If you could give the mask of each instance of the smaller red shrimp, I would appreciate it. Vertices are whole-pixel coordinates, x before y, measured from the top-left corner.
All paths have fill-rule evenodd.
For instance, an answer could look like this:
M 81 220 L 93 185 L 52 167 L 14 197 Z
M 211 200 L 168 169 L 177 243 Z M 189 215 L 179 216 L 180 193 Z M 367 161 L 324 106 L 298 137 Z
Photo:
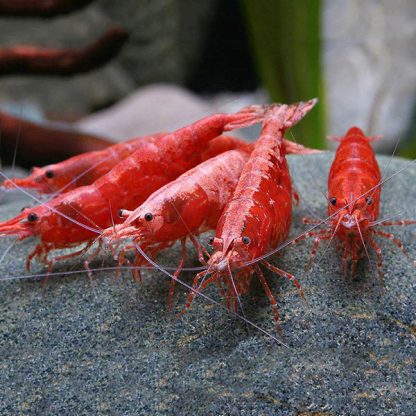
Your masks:
M 351 264 L 351 275 L 355 275 L 358 261 L 365 256 L 369 257 L 366 243 L 376 252 L 379 281 L 382 286 L 382 251 L 373 237 L 378 236 L 389 239 L 406 255 L 408 255 L 401 241 L 392 234 L 378 229 L 379 226 L 402 226 L 416 224 L 415 220 L 383 221 L 378 220 L 381 190 L 381 173 L 371 144 L 376 138 L 366 137 L 362 130 L 357 127 L 351 127 L 343 138 L 332 138 L 340 143 L 330 170 L 328 180 L 328 208 L 329 222 L 326 228 L 308 232 L 294 240 L 294 243 L 314 236 L 314 242 L 309 263 L 309 266 L 316 254 L 320 241 L 336 239 L 342 251 L 342 268 L 346 274 L 349 261 Z M 322 221 L 304 218 L 304 223 L 321 225 Z
M 196 275 L 192 286 L 195 291 L 190 292 L 182 315 L 191 305 L 197 291 L 201 292 L 211 283 L 218 284 L 227 301 L 227 308 L 237 310 L 241 295 L 248 292 L 253 274 L 257 274 L 271 303 L 277 328 L 279 317 L 277 303 L 259 266 L 255 261 L 269 249 L 275 247 L 287 237 L 291 222 L 292 195 L 291 180 L 286 159 L 286 146 L 283 137 L 285 130 L 296 124 L 315 105 L 316 99 L 303 103 L 275 107 L 270 110 L 265 118 L 261 134 L 249 159 L 244 168 L 233 196 L 223 212 L 216 229 L 216 235 L 212 242 L 214 253 L 209 260 L 207 270 Z M 297 287 L 302 288 L 294 276 L 262 260 L 261 264 L 276 273 L 293 281 Z M 236 272 L 235 280 L 231 273 Z

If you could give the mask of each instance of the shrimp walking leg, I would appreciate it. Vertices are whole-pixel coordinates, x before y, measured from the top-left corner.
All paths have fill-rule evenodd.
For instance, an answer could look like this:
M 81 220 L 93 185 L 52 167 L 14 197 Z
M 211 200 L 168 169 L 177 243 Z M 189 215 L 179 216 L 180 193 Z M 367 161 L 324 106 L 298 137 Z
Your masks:
M 271 291 L 266 279 L 265 278 L 259 266 L 257 264 L 256 266 L 256 271 L 260 281 L 263 287 L 270 302 L 271 307 L 274 315 L 274 322 L 279 335 L 281 335 L 281 329 L 279 323 L 280 318 L 276 300 L 272 292 Z
M 377 236 L 383 237 L 390 240 L 391 241 L 400 249 L 405 256 L 409 257 L 409 255 L 407 251 L 405 249 L 403 244 L 401 240 L 397 238 L 391 233 L 387 233 L 383 231 L 374 229 L 372 229 L 372 234 L 379 235 Z
M 176 280 L 177 278 L 178 279 L 186 260 L 186 238 L 181 239 L 181 259 L 177 269 L 174 273 L 174 276 L 176 279 L 171 279 L 169 292 L 168 301 L 168 312 L 170 313 L 172 309 L 172 305 Z

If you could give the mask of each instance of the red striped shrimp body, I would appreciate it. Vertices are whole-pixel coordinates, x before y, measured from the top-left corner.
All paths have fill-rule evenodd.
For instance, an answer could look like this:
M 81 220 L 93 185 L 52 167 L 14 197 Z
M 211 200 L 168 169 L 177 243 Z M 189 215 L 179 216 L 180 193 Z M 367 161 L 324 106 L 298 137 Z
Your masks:
M 194 289 L 202 290 L 212 282 L 219 284 L 227 299 L 227 306 L 237 309 L 239 296 L 247 292 L 254 272 L 258 275 L 271 301 L 277 323 L 278 317 L 276 302 L 258 264 L 254 260 L 264 254 L 269 249 L 275 247 L 288 236 L 291 220 L 291 202 L 292 196 L 291 181 L 285 155 L 286 151 L 283 137 L 284 131 L 295 124 L 314 106 L 316 99 L 305 103 L 298 103 L 290 106 L 284 105 L 272 109 L 266 116 L 260 137 L 244 169 L 232 199 L 227 205 L 216 229 L 216 235 L 213 243 L 214 253 L 208 262 L 208 269 L 195 277 L 193 285 Z M 291 275 L 262 260 L 261 263 L 278 274 L 296 281 Z M 196 292 L 190 292 L 184 312 L 191 304 Z M 232 271 L 236 271 L 236 280 L 232 275 Z M 246 262 L 254 262 L 244 267 Z
M 164 134 L 158 133 L 154 135 L 135 138 L 125 142 L 115 144 L 103 150 L 87 152 L 70 158 L 62 162 L 42 167 L 34 167 L 33 172 L 28 176 L 24 178 L 14 178 L 6 181 L 1 185 L 7 189 L 13 189 L 17 185 L 23 188 L 35 189 L 38 193 L 46 193 L 44 194 L 66 192 L 81 186 L 89 185 L 108 172 L 121 161 L 138 149 L 143 149 L 155 142 L 155 140 Z
M 251 144 L 237 150 L 231 150 L 223 153 L 202 163 L 156 191 L 141 205 L 134 212 L 123 210 L 119 214 L 127 219 L 121 224 L 109 228 L 103 232 L 102 237 L 107 242 L 119 242 L 126 238 L 131 238 L 145 250 L 149 250 L 152 256 L 156 255 L 159 251 L 171 245 L 177 240 L 182 240 L 182 257 L 180 265 L 175 275 L 178 276 L 186 257 L 186 239 L 190 238 L 198 251 L 200 261 L 204 262 L 204 250 L 194 237 L 204 231 L 215 229 L 225 206 L 231 198 L 241 174 L 243 168 L 253 148 Z M 308 154 L 315 151 L 285 140 L 291 153 L 298 153 Z M 144 262 L 144 258 L 138 252 L 134 264 L 138 267 Z M 119 258 L 121 264 L 124 260 L 125 249 L 123 249 Z M 132 272 L 140 277 L 139 269 L 135 268 Z M 169 305 L 173 294 L 172 288 Z M 171 280 L 173 288 L 175 280 Z
M 338 240 L 338 244 L 342 251 L 342 257 L 343 271 L 347 271 L 348 262 L 351 261 L 351 275 L 355 274 L 358 260 L 368 255 L 367 245 L 373 248 L 377 255 L 378 273 L 381 281 L 382 254 L 380 248 L 372 236 L 376 235 L 390 239 L 404 252 L 403 244 L 391 234 L 379 230 L 374 226 L 408 225 L 416 222 L 408 220 L 396 221 L 377 221 L 380 207 L 381 183 L 381 174 L 371 143 L 375 138 L 367 137 L 358 127 L 351 127 L 344 138 L 336 138 L 340 143 L 330 170 L 328 181 L 328 215 L 330 216 L 329 225 L 324 229 L 307 233 L 295 241 L 309 237 L 315 237 L 311 260 L 315 256 L 320 240 L 330 240 L 334 237 Z M 304 223 L 321 223 L 318 221 L 304 218 Z
M 248 126 L 262 120 L 267 107 L 251 106 L 235 114 L 217 114 L 198 121 L 173 133 L 162 136 L 154 143 L 144 149 L 140 149 L 124 160 L 109 172 L 91 185 L 75 189 L 52 200 L 45 204 L 24 210 L 22 214 L 10 220 L 0 224 L 0 235 L 12 235 L 21 239 L 31 236 L 37 236 L 42 240 L 28 260 L 36 255 L 42 261 L 52 266 L 52 262 L 47 259 L 48 252 L 54 249 L 64 248 L 85 243 L 89 245 L 100 232 L 111 225 L 112 218 L 120 221 L 117 214 L 121 208 L 132 210 L 146 200 L 153 192 L 201 162 L 201 153 L 207 149 L 208 142 L 227 130 Z

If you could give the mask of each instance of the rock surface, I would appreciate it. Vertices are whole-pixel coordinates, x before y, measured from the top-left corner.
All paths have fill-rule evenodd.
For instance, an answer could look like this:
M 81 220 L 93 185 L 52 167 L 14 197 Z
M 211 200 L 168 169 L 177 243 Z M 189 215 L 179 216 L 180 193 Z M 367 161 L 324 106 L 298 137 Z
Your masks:
M 127 272 L 117 281 L 114 272 L 95 273 L 93 290 L 84 274 L 49 277 L 45 297 L 41 297 L 41 283 L 37 280 L 0 281 L 0 414 L 86 414 L 303 415 L 413 415 L 416 392 L 416 272 L 412 263 L 388 241 L 379 241 L 383 252 L 384 296 L 380 292 L 372 254 L 372 267 L 363 259 L 355 279 L 342 276 L 339 257 L 332 247 L 325 252 L 323 243 L 312 271 L 304 272 L 312 242 L 294 247 L 272 261 L 300 277 L 309 305 L 304 303 L 291 283 L 269 274 L 268 278 L 279 305 L 286 349 L 250 327 L 249 333 L 241 321 L 203 299 L 198 299 L 185 317 L 177 321 L 170 320 L 166 310 L 169 281 L 159 272 L 144 272 L 143 285 L 134 285 Z M 289 158 L 295 185 L 308 205 L 320 215 L 325 215 L 325 201 L 311 178 L 311 173 L 324 190 L 328 168 L 333 156 L 329 154 Z M 414 164 L 384 185 L 381 218 L 400 212 L 400 218 L 416 218 L 416 169 Z M 246 316 L 269 332 L 274 333 L 273 320 L 268 300 L 259 284 L 254 281 L 250 294 L 243 299 Z M 34 242 L 25 242 L 14 247 L 1 264 L 2 278 L 23 273 L 25 258 Z M 395 234 L 402 239 L 413 260 L 416 256 L 415 227 L 396 228 Z M 303 201 L 294 211 L 292 235 L 297 235 L 304 229 L 300 219 L 309 213 Z M 176 247 L 162 253 L 158 258 L 159 264 L 176 264 L 180 252 Z M 23 203 L 19 202 L 0 205 L 0 214 L 3 219 L 18 213 Z M 384 174 L 395 172 L 406 165 L 405 160 L 393 159 Z M 80 259 L 56 267 L 62 271 L 80 268 Z M 175 298 L 178 312 L 184 303 L 184 292 L 178 287 Z M 211 287 L 204 293 L 218 299 L 217 287 Z M 10 244 L 10 240 L 2 239 L 1 252 Z M 380 158 L 382 167 L 387 165 L 388 158 Z M 191 255 L 191 264 L 197 264 L 196 255 Z M 183 275 L 189 283 L 193 275 Z

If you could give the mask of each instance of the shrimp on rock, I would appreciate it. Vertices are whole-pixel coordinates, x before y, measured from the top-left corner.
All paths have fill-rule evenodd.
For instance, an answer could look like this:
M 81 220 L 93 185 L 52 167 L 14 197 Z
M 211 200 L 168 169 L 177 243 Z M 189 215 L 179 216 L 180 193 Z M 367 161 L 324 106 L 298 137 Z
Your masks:
M 381 175 L 374 151 L 370 143 L 378 138 L 368 137 L 357 127 L 351 127 L 343 138 L 332 138 L 340 143 L 337 149 L 328 177 L 328 223 L 326 228 L 315 231 L 311 231 L 294 240 L 294 243 L 310 237 L 314 237 L 314 242 L 309 262 L 309 266 L 316 254 L 320 241 L 336 239 L 342 252 L 342 267 L 345 274 L 349 263 L 351 264 L 351 275 L 355 275 L 358 261 L 365 256 L 369 257 L 367 245 L 373 248 L 377 257 L 377 267 L 380 284 L 382 284 L 382 251 L 373 237 L 378 236 L 389 239 L 406 255 L 408 255 L 401 241 L 392 234 L 377 228 L 381 226 L 402 226 L 416 224 L 415 220 L 383 221 L 378 220 L 381 190 Z M 307 218 L 302 220 L 306 224 L 322 225 L 323 221 Z
M 264 259 L 260 260 L 261 256 L 287 238 L 291 222 L 291 209 L 292 195 L 291 180 L 286 159 L 286 146 L 283 137 L 285 130 L 296 124 L 316 103 L 315 99 L 304 103 L 276 106 L 269 111 L 264 122 L 261 134 L 249 159 L 244 168 L 233 196 L 227 205 L 217 225 L 215 238 L 211 239 L 214 253 L 208 261 L 207 269 L 195 276 L 192 288 L 200 292 L 213 282 L 218 284 L 227 302 L 227 307 L 236 310 L 240 301 L 240 296 L 248 292 L 253 274 L 257 274 L 271 303 L 276 325 L 279 319 L 277 303 L 257 262 L 274 272 L 293 281 L 300 290 L 300 285 L 294 276 L 272 265 Z M 186 304 L 182 314 L 188 309 L 197 293 L 192 291 L 188 296 Z
M 121 222 L 117 214 L 121 208 L 132 210 L 145 201 L 153 192 L 201 162 L 203 157 L 212 157 L 216 151 L 223 151 L 224 147 L 215 143 L 213 147 L 214 151 L 210 153 L 209 142 L 225 131 L 249 126 L 263 120 L 267 106 L 250 106 L 234 114 L 216 114 L 198 121 L 175 132 L 158 138 L 155 143 L 138 150 L 118 164 L 112 170 L 90 185 L 78 188 L 33 208 L 24 209 L 22 213 L 16 217 L 0 224 L 0 236 L 15 236 L 20 240 L 33 236 L 39 237 L 41 241 L 27 258 L 27 269 L 32 258 L 36 257 L 51 269 L 54 261 L 74 256 L 82 253 L 94 243 L 96 237 L 100 235 L 103 229 L 111 225 L 112 221 Z M 47 255 L 53 250 L 82 245 L 86 246 L 79 251 L 50 260 Z M 233 142 L 227 139 L 225 142 L 227 147 Z
M 134 211 L 121 210 L 120 216 L 126 218 L 124 223 L 109 228 L 103 232 L 102 238 L 109 243 L 119 242 L 127 238 L 133 238 L 134 246 L 123 249 L 119 259 L 119 264 L 123 264 L 125 249 L 139 246 L 153 257 L 161 250 L 172 245 L 177 240 L 181 240 L 182 256 L 174 277 L 178 277 L 186 259 L 186 241 L 189 237 L 198 251 L 200 260 L 204 263 L 204 248 L 196 240 L 195 236 L 207 230 L 215 229 L 221 214 L 226 204 L 231 197 L 236 186 L 242 170 L 248 158 L 251 147 L 247 145 L 247 150 L 231 150 L 221 154 L 202 163 L 156 191 L 142 204 Z M 133 275 L 141 278 L 139 268 L 144 261 L 143 257 L 138 252 L 134 261 Z M 172 278 L 169 299 L 169 310 L 171 306 L 175 280 Z
M 244 166 L 253 148 L 253 144 L 247 144 L 237 150 L 230 150 L 204 162 L 180 176 L 155 192 L 141 205 L 134 211 L 121 210 L 119 215 L 126 218 L 122 224 L 109 228 L 103 232 L 102 237 L 108 244 L 119 243 L 125 239 L 132 238 L 134 243 L 123 248 L 119 257 L 120 266 L 125 259 L 125 254 L 128 249 L 139 246 L 153 257 L 161 250 L 172 245 L 177 240 L 181 240 L 182 250 L 182 258 L 174 276 L 178 277 L 186 259 L 186 239 L 190 239 L 197 249 L 200 261 L 204 264 L 204 247 L 199 244 L 195 236 L 205 231 L 215 229 L 219 219 L 226 205 L 232 196 Z M 286 140 L 291 153 L 297 153 L 308 154 L 316 151 Z M 138 251 L 134 261 L 133 276 L 141 278 L 140 267 L 145 260 Z M 172 278 L 169 300 L 169 310 L 171 305 L 175 280 Z

